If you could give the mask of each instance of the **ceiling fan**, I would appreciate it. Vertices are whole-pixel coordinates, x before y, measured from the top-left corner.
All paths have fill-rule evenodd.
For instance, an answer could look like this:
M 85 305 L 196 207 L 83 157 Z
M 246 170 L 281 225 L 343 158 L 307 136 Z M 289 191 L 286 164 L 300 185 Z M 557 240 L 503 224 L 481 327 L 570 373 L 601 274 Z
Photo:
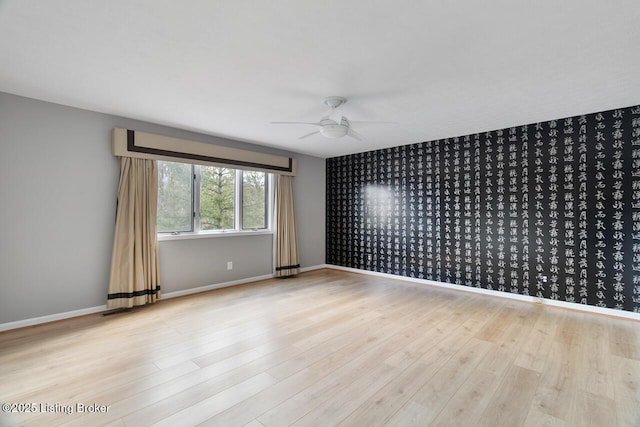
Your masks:
M 345 136 L 349 136 L 357 140 L 363 140 L 363 137 L 350 126 L 354 124 L 396 124 L 392 122 L 350 121 L 341 112 L 340 107 L 347 102 L 346 98 L 338 96 L 330 96 L 325 98 L 324 102 L 330 109 L 329 115 L 322 117 L 319 122 L 271 122 L 271 124 L 282 124 L 309 125 L 318 126 L 319 130 L 306 134 L 297 139 L 303 139 L 318 134 L 328 138 L 340 138 Z

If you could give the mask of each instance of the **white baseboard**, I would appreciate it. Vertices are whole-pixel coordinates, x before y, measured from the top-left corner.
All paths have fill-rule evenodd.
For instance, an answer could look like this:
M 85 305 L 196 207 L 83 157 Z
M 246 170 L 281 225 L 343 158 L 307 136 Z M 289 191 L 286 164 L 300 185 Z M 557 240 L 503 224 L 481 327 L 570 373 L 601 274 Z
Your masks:
M 161 299 L 168 299 L 186 295 L 188 295 L 211 290 L 233 286 L 269 279 L 274 278 L 273 274 L 257 276 L 226 282 L 215 284 L 179 291 L 161 294 Z M 301 268 L 299 272 L 304 272 L 327 268 L 326 264 L 319 265 Z
M 161 299 L 168 299 L 191 294 L 222 288 L 233 286 L 269 279 L 274 278 L 273 274 L 257 276 L 226 282 L 215 284 L 179 291 L 161 294 Z M 327 264 L 323 264 L 319 265 L 301 268 L 300 267 L 300 272 L 304 272 L 327 268 Z
M 397 280 L 424 284 L 466 292 L 489 295 L 491 296 L 542 304 L 550 306 L 629 319 L 640 321 L 640 313 L 598 307 L 587 305 L 547 299 L 540 299 L 536 297 L 465 286 L 395 275 L 328 264 L 321 264 L 313 266 L 301 268 L 301 273 L 326 268 L 382 277 Z M 25 327 L 91 314 L 107 311 L 106 305 L 99 306 L 27 319 L 0 324 L 0 332 Z M 269 274 L 210 285 L 201 287 L 161 294 L 161 299 L 168 299 L 191 294 L 273 278 L 273 274 Z
M 568 302 L 541 298 L 499 291 L 453 284 L 403 276 L 358 269 L 328 264 L 327 263 L 326 268 L 339 270 L 368 275 L 383 277 L 391 279 L 423 284 L 460 291 L 488 295 L 503 298 L 541 304 L 555 307 L 616 317 L 640 321 L 640 313 L 626 311 Z
M 27 319 L 0 324 L 0 332 L 3 331 L 41 324 L 80 316 L 107 311 L 107 305 L 99 306 L 60 313 Z
M 37 325 L 84 315 L 103 312 L 107 310 L 107 305 L 99 306 L 33 318 L 10 322 L 0 324 L 0 332 L 8 330 Z M 184 290 L 166 293 L 162 293 L 160 299 L 168 299 L 207 291 L 232 286 L 274 278 L 273 274 L 268 274 L 215 284 Z M 301 268 L 300 271 L 304 272 L 327 268 L 326 264 L 312 266 Z
M 272 274 L 257 276 L 225 282 L 194 288 L 166 293 L 162 293 L 160 299 L 168 299 L 212 290 L 222 288 L 244 284 L 273 278 Z
M 321 265 L 317 265 L 308 267 L 300 268 L 300 272 L 305 272 L 322 269 L 331 267 L 327 264 L 319 264 Z

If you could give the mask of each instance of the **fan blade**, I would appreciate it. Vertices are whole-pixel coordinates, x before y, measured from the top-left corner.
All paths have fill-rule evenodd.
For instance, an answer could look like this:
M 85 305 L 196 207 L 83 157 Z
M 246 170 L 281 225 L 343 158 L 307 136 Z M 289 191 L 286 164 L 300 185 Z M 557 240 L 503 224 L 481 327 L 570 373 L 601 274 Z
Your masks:
M 350 121 L 351 124 L 362 125 L 396 125 L 400 124 L 398 122 L 386 121 Z
M 298 138 L 299 140 L 309 137 L 313 135 L 318 134 L 321 132 L 319 131 L 315 131 L 313 132 L 312 132 L 308 134 L 302 136 Z
M 362 141 L 363 141 L 363 136 L 351 128 L 349 128 L 347 135 L 357 140 Z
M 304 122 L 270 122 L 270 124 L 292 124 L 311 125 L 318 126 L 322 125 L 320 123 Z

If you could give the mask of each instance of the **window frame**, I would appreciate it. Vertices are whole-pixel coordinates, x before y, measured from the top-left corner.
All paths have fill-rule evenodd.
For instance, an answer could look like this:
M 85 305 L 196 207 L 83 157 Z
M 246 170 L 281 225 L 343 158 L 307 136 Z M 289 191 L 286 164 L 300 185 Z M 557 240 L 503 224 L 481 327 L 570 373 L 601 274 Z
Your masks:
M 157 232 L 158 240 L 172 240 L 213 237 L 246 235 L 273 234 L 272 223 L 273 195 L 273 174 L 265 171 L 259 171 L 247 170 L 247 172 L 259 172 L 265 174 L 265 228 L 244 228 L 243 219 L 243 193 L 244 179 L 243 175 L 246 170 L 222 166 L 212 166 L 231 170 L 235 171 L 234 192 L 234 229 L 202 230 L 200 217 L 201 187 L 201 168 L 208 166 L 196 164 L 187 163 L 191 168 L 191 177 L 192 181 L 191 190 L 191 231 L 169 231 Z M 169 161 L 158 160 L 163 162 L 178 163 Z

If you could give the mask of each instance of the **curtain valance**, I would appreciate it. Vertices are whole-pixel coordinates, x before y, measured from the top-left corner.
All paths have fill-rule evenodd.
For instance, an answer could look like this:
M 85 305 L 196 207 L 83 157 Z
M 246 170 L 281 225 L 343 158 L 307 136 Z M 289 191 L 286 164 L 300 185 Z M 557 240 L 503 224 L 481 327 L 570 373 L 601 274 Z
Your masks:
M 200 142 L 119 128 L 114 128 L 112 136 L 113 152 L 115 156 L 169 161 L 226 167 L 237 169 L 253 170 L 289 176 L 296 176 L 296 160 L 292 158 Z

